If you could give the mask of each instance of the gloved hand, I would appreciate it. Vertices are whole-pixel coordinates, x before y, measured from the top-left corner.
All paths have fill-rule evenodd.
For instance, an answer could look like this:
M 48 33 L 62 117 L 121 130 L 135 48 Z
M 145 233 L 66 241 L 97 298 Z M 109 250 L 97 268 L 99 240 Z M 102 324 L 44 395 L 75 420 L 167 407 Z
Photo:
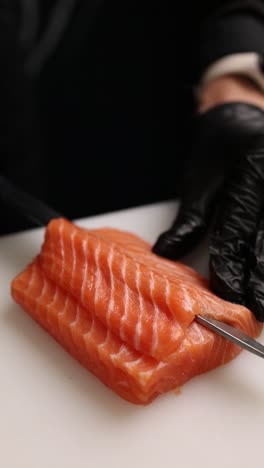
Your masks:
M 192 151 L 186 165 L 181 191 L 181 205 L 179 213 L 171 228 L 160 236 L 153 248 L 155 253 L 173 260 L 179 259 L 194 248 L 205 234 L 209 226 L 213 226 L 210 239 L 209 256 L 210 285 L 212 290 L 222 298 L 232 302 L 246 305 L 255 315 L 258 320 L 264 321 L 264 111 L 254 105 L 239 102 L 218 105 L 206 112 L 195 117 Z

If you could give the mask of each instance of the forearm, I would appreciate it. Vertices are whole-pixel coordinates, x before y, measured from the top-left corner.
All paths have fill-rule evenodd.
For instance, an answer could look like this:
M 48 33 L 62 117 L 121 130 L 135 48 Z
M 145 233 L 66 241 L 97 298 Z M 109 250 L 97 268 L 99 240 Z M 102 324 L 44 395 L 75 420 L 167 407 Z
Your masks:
M 226 75 L 210 82 L 206 85 L 201 94 L 197 103 L 199 112 L 205 112 L 211 108 L 225 103 L 238 102 L 242 102 L 254 105 L 264 109 L 264 94 L 253 84 L 247 79 L 241 76 L 231 75 Z

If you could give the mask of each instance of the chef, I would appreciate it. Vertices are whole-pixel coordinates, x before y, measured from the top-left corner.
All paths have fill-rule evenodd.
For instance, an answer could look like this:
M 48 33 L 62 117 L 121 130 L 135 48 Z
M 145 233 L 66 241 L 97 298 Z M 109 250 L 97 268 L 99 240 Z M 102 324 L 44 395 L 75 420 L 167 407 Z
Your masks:
M 221 0 L 181 2 L 172 1 L 70 0 L 1 0 L 0 5 L 0 155 L 1 173 L 23 189 L 42 199 L 69 218 L 75 218 L 180 197 L 181 209 L 171 228 L 160 236 L 153 248 L 156 253 L 174 260 L 180 258 L 196 246 L 210 227 L 210 280 L 212 289 L 222 298 L 248 306 L 260 320 L 264 320 L 264 214 L 264 85 L 263 64 L 264 42 L 264 0 Z M 2 202 L 0 231 L 6 233 L 29 227 L 19 215 L 13 217 Z

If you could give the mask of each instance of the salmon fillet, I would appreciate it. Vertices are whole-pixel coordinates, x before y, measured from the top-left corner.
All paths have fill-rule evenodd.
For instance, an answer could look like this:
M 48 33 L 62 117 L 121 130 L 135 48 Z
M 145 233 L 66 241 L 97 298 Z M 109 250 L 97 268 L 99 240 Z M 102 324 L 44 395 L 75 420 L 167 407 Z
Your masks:
M 62 218 L 51 221 L 47 227 L 40 254 L 12 281 L 11 292 L 14 299 L 21 306 L 76 359 L 104 383 L 124 399 L 137 404 L 147 404 L 160 394 L 179 387 L 194 376 L 210 370 L 231 360 L 240 352 L 240 348 L 194 322 L 196 314 L 205 314 L 224 321 L 239 328 L 252 337 L 258 336 L 262 327 L 247 308 L 221 300 L 209 290 L 207 280 L 186 265 L 160 258 L 151 252 L 151 246 L 142 239 L 131 233 L 109 228 L 90 230 L 83 229 Z

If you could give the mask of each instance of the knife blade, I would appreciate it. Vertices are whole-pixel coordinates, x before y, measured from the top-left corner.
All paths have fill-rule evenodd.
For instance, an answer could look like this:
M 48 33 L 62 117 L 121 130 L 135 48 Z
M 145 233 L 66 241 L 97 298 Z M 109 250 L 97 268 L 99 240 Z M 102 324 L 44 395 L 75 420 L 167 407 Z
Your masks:
M 229 340 L 237 345 L 258 356 L 264 358 L 264 346 L 260 343 L 250 337 L 246 334 L 240 330 L 226 323 L 207 316 L 200 315 L 196 315 L 196 321 L 211 330 L 215 332 Z

